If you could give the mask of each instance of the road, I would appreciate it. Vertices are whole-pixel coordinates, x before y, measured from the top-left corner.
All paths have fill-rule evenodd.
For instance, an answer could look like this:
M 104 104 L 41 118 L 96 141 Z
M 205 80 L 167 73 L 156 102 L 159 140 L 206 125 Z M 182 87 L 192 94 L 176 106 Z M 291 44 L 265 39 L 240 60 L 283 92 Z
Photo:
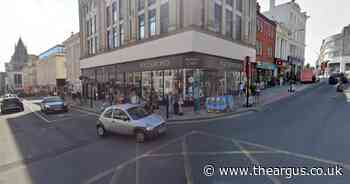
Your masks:
M 334 87 L 323 84 L 299 93 L 295 96 L 284 99 L 264 107 L 259 112 L 243 114 L 215 120 L 197 121 L 169 124 L 169 130 L 166 135 L 142 144 L 137 144 L 133 137 L 113 135 L 105 139 L 98 138 L 96 134 L 95 125 L 97 118 L 95 114 L 73 109 L 68 114 L 46 115 L 39 113 L 38 100 L 25 100 L 25 112 L 0 116 L 0 184 L 75 184 L 79 183 L 94 184 L 144 184 L 163 183 L 176 184 L 183 183 L 192 184 L 231 183 L 288 184 L 292 183 L 323 184 L 335 183 L 340 184 L 348 184 L 350 180 L 350 123 L 349 119 L 350 107 L 350 93 L 336 94 Z M 220 176 L 220 167 L 247 167 L 251 169 L 254 165 L 274 169 L 308 167 L 321 167 L 325 170 L 329 167 L 341 167 L 342 176 L 292 176 L 273 174 L 260 174 L 260 176 Z M 213 176 L 205 176 L 202 169 L 207 165 L 213 165 L 214 171 Z

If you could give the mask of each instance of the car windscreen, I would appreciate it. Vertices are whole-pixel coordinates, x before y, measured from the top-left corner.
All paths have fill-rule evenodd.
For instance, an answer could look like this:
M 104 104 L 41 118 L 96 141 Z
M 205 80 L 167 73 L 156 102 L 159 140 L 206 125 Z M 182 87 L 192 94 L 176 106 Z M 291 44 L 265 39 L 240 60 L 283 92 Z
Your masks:
M 149 114 L 144 108 L 140 107 L 133 107 L 127 110 L 127 111 L 133 120 L 138 120 L 146 117 L 150 115 Z
M 5 99 L 1 102 L 4 104 L 19 104 L 20 102 L 18 99 L 14 98 L 12 99 Z
M 48 103 L 59 102 L 63 102 L 63 100 L 61 98 L 57 97 L 58 98 L 54 97 L 56 98 L 48 98 L 44 100 L 44 103 Z

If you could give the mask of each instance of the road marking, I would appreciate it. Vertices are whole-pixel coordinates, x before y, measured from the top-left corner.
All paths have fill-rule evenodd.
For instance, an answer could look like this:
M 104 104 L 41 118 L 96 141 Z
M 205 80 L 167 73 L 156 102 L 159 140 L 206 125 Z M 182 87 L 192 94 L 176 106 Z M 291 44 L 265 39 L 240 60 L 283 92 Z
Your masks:
M 282 150 L 267 146 L 258 144 L 245 141 L 239 140 L 236 141 L 238 142 L 249 145 L 258 147 L 269 150 L 273 150 L 282 154 L 288 155 L 300 158 L 312 160 L 317 161 L 323 163 L 335 165 L 339 165 L 343 167 L 348 170 L 350 170 L 350 165 L 342 162 L 339 162 L 325 159 L 316 157 L 315 156 L 311 156 L 303 154 L 290 152 L 288 151 Z
M 259 144 L 253 143 L 246 141 L 235 139 L 229 138 L 208 133 L 200 131 L 199 133 L 203 135 L 211 136 L 212 137 L 216 137 L 214 138 L 230 141 L 236 141 L 237 143 L 251 145 L 249 146 L 253 146 L 267 150 L 274 151 L 277 153 L 283 154 L 300 158 L 317 161 L 323 163 L 329 164 L 342 166 L 344 168 L 348 170 L 350 170 L 350 165 L 346 163 L 339 162 L 325 159 L 307 155 L 302 154 L 298 153 L 295 153 L 267 146 Z
M 95 113 L 83 110 L 78 109 L 73 107 L 72 109 L 75 111 L 87 114 L 94 116 L 100 117 L 98 116 L 101 116 L 97 113 Z
M 49 120 L 36 111 L 33 110 L 32 107 L 29 107 L 31 106 L 26 103 L 24 103 L 26 107 L 28 107 L 33 114 L 34 112 L 34 116 L 35 115 L 47 123 L 51 123 Z
M 252 156 L 249 152 L 250 151 L 248 151 L 236 141 L 234 140 L 232 140 L 233 142 L 244 154 L 252 163 L 252 164 L 256 165 L 261 166 L 260 162 Z M 272 176 L 268 175 L 266 176 L 275 184 L 280 184 L 282 183 L 276 176 Z
M 193 124 L 197 124 L 208 123 L 213 121 L 226 119 L 235 118 L 247 115 L 254 113 L 253 111 L 247 111 L 249 112 L 244 112 L 239 114 L 235 114 L 230 116 L 223 117 L 219 117 L 214 119 L 195 120 L 187 121 L 171 122 L 168 123 L 168 125 L 176 125 Z M 217 123 L 216 121 L 215 123 Z
M 255 154 L 279 154 L 279 152 L 271 151 L 250 151 L 246 150 L 247 151 L 229 151 L 211 152 L 187 152 L 186 155 L 191 156 L 212 156 L 229 155 L 241 155 L 247 153 L 254 155 Z M 183 156 L 186 154 L 183 152 L 179 152 L 181 153 L 167 153 L 155 154 L 151 154 L 146 156 L 147 158 L 158 157 L 178 157 Z
M 191 184 L 195 183 L 193 182 L 193 178 L 191 164 L 189 155 L 187 154 L 188 150 L 188 147 L 186 141 L 186 137 L 184 137 L 182 141 L 182 148 L 184 160 L 184 165 L 185 173 L 187 184 Z
M 132 163 L 133 163 L 138 160 L 148 156 L 148 155 L 172 144 L 178 141 L 183 139 L 183 138 L 191 135 L 197 133 L 194 131 L 187 133 L 182 136 L 181 136 L 169 141 L 166 143 L 148 151 L 143 154 L 132 159 L 126 161 L 120 164 L 115 167 L 109 169 L 102 172 L 101 172 L 93 177 L 84 182 L 84 184 L 91 184 L 97 182 L 103 178 L 109 175 L 109 174 L 113 174 L 112 178 L 115 178 L 115 176 L 113 176 L 119 172 L 116 172 L 122 169 Z

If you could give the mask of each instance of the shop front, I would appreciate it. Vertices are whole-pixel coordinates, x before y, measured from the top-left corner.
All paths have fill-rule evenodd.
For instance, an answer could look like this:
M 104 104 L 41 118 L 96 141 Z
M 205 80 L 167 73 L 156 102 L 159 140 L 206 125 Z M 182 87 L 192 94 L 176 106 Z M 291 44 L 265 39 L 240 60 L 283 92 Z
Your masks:
M 195 106 L 196 99 L 203 106 L 207 97 L 212 97 L 237 94 L 239 89 L 239 83 L 243 81 L 242 66 L 243 61 L 196 53 L 183 54 L 143 60 L 116 64 L 97 68 L 83 69 L 82 73 L 87 80 L 83 85 L 85 90 L 84 94 L 88 96 L 89 90 L 95 89 L 101 99 L 109 97 L 111 101 L 115 102 L 119 99 L 123 99 L 117 103 L 127 102 L 138 103 L 151 101 L 156 108 L 161 104 L 167 96 L 172 96 L 175 101 L 181 99 L 184 106 Z
M 301 74 L 302 68 L 303 70 L 304 60 L 296 57 L 288 56 L 288 62 L 290 66 L 290 74 L 289 79 L 291 79 L 296 81 L 300 81 Z
M 277 78 L 279 85 L 283 85 L 284 84 L 288 81 L 288 77 L 290 72 L 290 68 L 287 60 L 284 60 L 279 58 L 275 58 L 275 63 L 277 70 Z
M 275 64 L 264 62 L 257 62 L 256 66 L 257 78 L 257 83 L 261 84 L 264 88 L 275 86 L 276 84 L 276 76 L 277 68 Z

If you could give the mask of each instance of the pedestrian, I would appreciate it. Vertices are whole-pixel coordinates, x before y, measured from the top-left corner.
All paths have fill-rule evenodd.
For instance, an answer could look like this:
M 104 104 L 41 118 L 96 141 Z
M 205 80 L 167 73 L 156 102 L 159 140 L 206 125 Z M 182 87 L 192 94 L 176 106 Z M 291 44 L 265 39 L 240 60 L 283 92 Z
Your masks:
M 241 97 L 244 93 L 244 85 L 241 81 L 239 85 L 239 96 Z

